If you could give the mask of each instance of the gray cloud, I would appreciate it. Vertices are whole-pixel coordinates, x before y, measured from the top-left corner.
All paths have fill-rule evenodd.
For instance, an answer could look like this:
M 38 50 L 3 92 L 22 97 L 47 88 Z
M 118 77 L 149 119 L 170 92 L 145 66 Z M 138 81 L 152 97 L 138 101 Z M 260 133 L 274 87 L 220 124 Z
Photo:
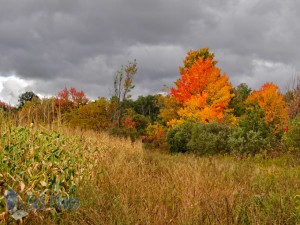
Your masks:
M 300 70 L 300 54 L 298 43 L 300 36 L 299 13 L 300 3 L 292 0 L 283 1 L 275 0 L 258 1 L 232 0 L 226 1 L 192 0 L 186 1 L 174 0 L 154 1 L 138 0 L 118 0 L 104 1 L 88 0 L 84 1 L 76 0 L 48 0 L 42 1 L 34 0 L 10 1 L 0 0 L 0 73 L 3 78 L 15 74 L 20 80 L 10 79 L 10 82 L 16 82 L 16 86 L 6 83 L 5 79 L 0 80 L 3 86 L 0 91 L 0 99 L 13 99 L 23 90 L 30 89 L 42 95 L 53 95 L 65 87 L 73 86 L 86 92 L 89 97 L 109 96 L 115 72 L 129 61 L 137 59 L 139 69 L 136 77 L 134 95 L 155 93 L 160 91 L 164 84 L 171 85 L 179 76 L 178 67 L 181 65 L 187 51 L 207 47 L 214 51 L 220 68 L 229 75 L 233 83 L 247 82 L 252 88 L 257 88 L 265 81 L 275 82 L 283 89 L 292 76 Z

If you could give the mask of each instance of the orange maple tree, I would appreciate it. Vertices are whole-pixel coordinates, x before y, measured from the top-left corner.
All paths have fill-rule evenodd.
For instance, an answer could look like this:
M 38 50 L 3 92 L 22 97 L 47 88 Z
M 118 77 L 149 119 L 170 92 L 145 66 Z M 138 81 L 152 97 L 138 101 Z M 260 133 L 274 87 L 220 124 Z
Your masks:
M 264 113 L 264 119 L 267 124 L 274 128 L 274 134 L 277 134 L 283 131 L 283 130 L 286 125 L 288 118 L 288 108 L 285 101 L 283 96 L 279 90 L 278 86 L 272 83 L 265 83 L 258 91 L 254 91 L 246 100 L 246 105 L 248 105 L 248 109 L 252 110 L 256 106 L 260 107 Z
M 220 69 L 216 67 L 216 61 L 213 60 L 213 54 L 207 53 L 208 49 L 203 49 L 206 53 L 204 56 L 195 57 L 196 54 L 200 55 L 201 51 L 197 50 L 197 52 L 190 51 L 183 64 L 189 67 L 180 68 L 181 78 L 175 82 L 176 87 L 171 89 L 171 94 L 177 101 L 184 106 L 178 110 L 179 120 L 170 122 L 175 124 L 187 120 L 207 122 L 216 121 L 222 121 L 226 110 L 232 97 L 230 91 L 232 87 L 226 74 L 221 74 Z

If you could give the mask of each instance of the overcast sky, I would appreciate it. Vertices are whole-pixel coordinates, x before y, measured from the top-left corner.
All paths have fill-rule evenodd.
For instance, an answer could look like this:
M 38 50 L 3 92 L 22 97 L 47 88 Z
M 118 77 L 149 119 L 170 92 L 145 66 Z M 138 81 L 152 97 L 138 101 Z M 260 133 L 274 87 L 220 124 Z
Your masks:
M 214 52 L 218 65 L 230 78 L 234 85 L 245 82 L 253 89 L 258 88 L 266 81 L 274 82 L 284 91 L 291 80 L 300 70 L 300 1 L 289 0 L 149 0 L 0 0 L 0 100 L 13 104 L 17 103 L 18 96 L 25 91 L 33 91 L 43 96 L 54 95 L 65 87 L 74 87 L 85 92 L 89 98 L 94 99 L 100 96 L 109 97 L 112 92 L 113 78 L 120 66 L 137 59 L 138 71 L 135 80 L 136 88 L 133 92 L 134 96 L 159 93 L 165 84 L 170 86 L 180 76 L 178 69 L 189 50 L 207 47 Z

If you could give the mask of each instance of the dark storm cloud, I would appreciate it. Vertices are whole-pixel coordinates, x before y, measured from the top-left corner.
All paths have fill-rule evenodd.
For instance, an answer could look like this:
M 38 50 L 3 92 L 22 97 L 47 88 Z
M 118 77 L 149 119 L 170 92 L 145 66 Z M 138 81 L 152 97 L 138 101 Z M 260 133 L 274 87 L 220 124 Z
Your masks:
M 300 68 L 299 60 L 300 54 L 298 43 L 300 36 L 299 17 L 300 3 L 292 0 L 283 1 L 275 0 L 258 1 L 234 0 L 225 1 L 193 0 L 186 1 L 176 0 L 155 0 L 151 1 L 141 0 L 112 0 L 108 1 L 86 0 L 47 0 L 43 1 L 35 0 L 10 1 L 0 0 L 0 73 L 1 77 L 15 74 L 24 84 L 16 85 L 20 90 L 31 89 L 43 95 L 53 95 L 66 86 L 74 86 L 85 91 L 90 97 L 107 96 L 111 90 L 113 76 L 123 63 L 137 59 L 139 70 L 135 80 L 136 84 L 134 95 L 155 93 L 161 90 L 164 84 L 171 85 L 179 76 L 178 69 L 188 50 L 209 47 L 215 54 L 219 66 L 230 76 L 233 83 L 247 82 L 254 88 L 258 87 L 266 80 L 276 82 L 282 87 Z M 4 82 L 0 97 L 6 97 L 5 93 L 12 93 L 12 84 L 15 78 Z
M 300 54 L 297 42 L 300 37 L 299 14 L 298 15 L 300 5 L 298 2 L 290 1 L 237 1 L 233 4 L 229 3 L 226 11 L 219 7 L 216 7 L 209 11 L 210 17 L 215 17 L 216 23 L 209 29 L 203 25 L 203 20 L 193 21 L 194 28 L 191 37 L 190 42 L 196 45 L 197 41 L 192 37 L 198 36 L 201 37 L 201 44 L 210 46 L 215 52 L 221 67 L 232 79 L 234 83 L 245 82 L 249 83 L 253 88 L 257 88 L 262 85 L 263 81 L 273 81 L 283 88 L 291 78 L 300 68 L 299 60 Z M 264 63 L 257 62 L 268 62 L 269 67 Z

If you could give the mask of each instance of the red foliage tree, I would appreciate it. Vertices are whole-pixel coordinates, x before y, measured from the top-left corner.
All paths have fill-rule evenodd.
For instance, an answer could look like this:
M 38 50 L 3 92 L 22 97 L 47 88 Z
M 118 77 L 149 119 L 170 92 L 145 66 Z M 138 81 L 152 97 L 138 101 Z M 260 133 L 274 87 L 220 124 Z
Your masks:
M 58 107 L 63 110 L 70 109 L 73 107 L 79 107 L 80 105 L 84 105 L 88 103 L 89 100 L 88 99 L 83 91 L 78 91 L 74 88 L 72 86 L 69 90 L 66 88 L 65 88 L 57 94 L 55 102 Z

